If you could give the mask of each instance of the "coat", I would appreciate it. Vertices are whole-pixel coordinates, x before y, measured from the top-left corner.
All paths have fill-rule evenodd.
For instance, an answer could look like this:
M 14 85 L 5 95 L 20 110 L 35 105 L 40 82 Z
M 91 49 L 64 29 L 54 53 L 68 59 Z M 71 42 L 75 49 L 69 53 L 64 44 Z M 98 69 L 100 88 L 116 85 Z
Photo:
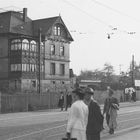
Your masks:
M 59 107 L 63 107 L 64 103 L 64 96 L 62 94 L 59 99 L 58 106 Z
M 77 140 L 86 140 L 86 130 L 88 115 L 88 106 L 81 100 L 77 100 L 79 101 L 74 102 L 71 107 L 70 109 L 68 121 L 67 126 L 67 132 L 71 134 L 71 138 L 77 138 Z
M 88 120 L 86 133 L 90 135 L 90 134 L 94 135 L 92 134 L 99 134 L 101 131 L 103 127 L 103 120 L 104 118 L 101 112 L 100 107 L 97 102 L 96 102 L 92 100 L 91 101 L 88 108 L 89 108 L 89 111 Z
M 105 101 L 104 107 L 104 111 L 102 112 L 109 114 L 110 118 L 109 116 L 109 125 L 108 123 L 109 128 L 111 128 L 115 129 L 117 126 L 117 119 L 116 121 L 117 117 L 117 110 L 119 110 L 119 104 L 117 98 L 113 97 L 109 98 L 108 97 Z

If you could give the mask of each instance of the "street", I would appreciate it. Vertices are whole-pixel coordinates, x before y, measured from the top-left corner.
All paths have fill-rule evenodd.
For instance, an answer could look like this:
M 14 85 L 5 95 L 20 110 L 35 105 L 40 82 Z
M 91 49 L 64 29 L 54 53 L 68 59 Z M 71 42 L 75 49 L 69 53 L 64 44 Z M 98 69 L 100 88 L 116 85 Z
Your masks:
M 60 110 L 55 110 L 55 112 L 42 111 L 34 112 L 13 113 L 9 114 L 1 114 L 0 117 L 0 140 L 61 140 L 61 138 L 65 136 L 65 132 L 68 114 L 68 112 L 64 111 L 65 112 L 60 112 Z M 101 133 L 101 139 L 111 139 L 115 138 L 115 140 L 117 140 L 117 136 L 120 135 L 124 135 L 125 133 L 129 133 L 132 129 L 134 130 L 140 127 L 140 107 L 138 103 L 137 105 L 133 106 L 128 106 L 120 108 L 119 112 L 118 113 L 118 127 L 114 135 L 109 135 L 108 133 L 108 129 L 105 122 L 104 126 L 105 130 Z M 133 104 L 135 103 L 131 103 L 129 104 Z

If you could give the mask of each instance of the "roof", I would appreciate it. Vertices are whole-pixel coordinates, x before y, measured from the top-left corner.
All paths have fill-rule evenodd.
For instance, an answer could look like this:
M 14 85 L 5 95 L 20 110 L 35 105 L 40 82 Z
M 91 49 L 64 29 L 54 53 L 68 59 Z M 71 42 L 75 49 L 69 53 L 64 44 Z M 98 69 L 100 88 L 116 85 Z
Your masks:
M 41 28 L 42 32 L 42 34 L 46 34 L 48 31 L 52 26 L 54 24 L 58 17 L 50 17 L 52 18 L 48 18 L 36 20 L 33 21 L 33 25 L 34 35 L 37 35 L 38 33 L 38 29 Z
M 0 13 L 0 33 L 16 33 L 24 35 L 33 36 L 38 36 L 38 31 L 40 27 L 42 35 L 49 35 L 49 34 L 51 30 L 54 25 L 54 24 L 58 23 L 62 24 L 65 29 L 67 33 L 67 38 L 69 41 L 73 41 L 73 39 L 67 28 L 64 23 L 61 17 L 59 16 L 47 18 L 35 20 L 31 20 L 28 16 L 26 19 L 26 23 L 24 20 L 23 22 L 23 13 L 13 11 L 9 11 L 7 12 Z
M 38 35 L 38 29 L 41 28 L 42 32 L 40 32 L 44 35 L 49 35 L 49 33 L 50 33 L 52 28 L 56 23 L 60 23 L 65 29 L 67 33 L 67 38 L 71 41 L 73 41 L 73 39 L 67 28 L 62 19 L 60 16 L 58 16 L 54 17 L 48 18 L 36 20 L 33 21 L 33 31 L 35 36 Z

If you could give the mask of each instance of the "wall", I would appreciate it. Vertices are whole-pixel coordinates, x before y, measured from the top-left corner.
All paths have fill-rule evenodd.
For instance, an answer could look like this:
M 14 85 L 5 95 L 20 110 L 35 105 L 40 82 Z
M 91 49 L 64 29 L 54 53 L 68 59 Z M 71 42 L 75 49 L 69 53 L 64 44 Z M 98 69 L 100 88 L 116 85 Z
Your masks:
M 0 78 L 4 78 L 8 77 L 8 42 L 7 38 L 3 37 L 0 37 Z

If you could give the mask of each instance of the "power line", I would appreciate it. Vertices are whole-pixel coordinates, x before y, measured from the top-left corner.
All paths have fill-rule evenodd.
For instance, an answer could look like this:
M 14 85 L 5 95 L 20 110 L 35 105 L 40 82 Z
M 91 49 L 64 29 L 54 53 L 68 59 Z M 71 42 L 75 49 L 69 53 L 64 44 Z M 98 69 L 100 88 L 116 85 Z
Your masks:
M 136 19 L 136 18 L 131 16 L 127 14 L 122 12 L 123 11 L 120 11 L 109 6 L 96 0 L 90 0 L 93 2 L 97 4 L 110 10 L 121 15 L 125 16 L 134 20 L 138 22 L 140 22 L 140 20 Z
M 110 28 L 111 28 L 112 32 L 111 30 L 111 33 L 107 33 L 108 37 L 109 40 L 111 36 L 112 35 L 113 35 L 115 30 L 116 31 L 117 31 L 132 35 L 136 33 L 137 32 L 130 32 L 123 30 L 118 29 L 117 27 L 112 27 L 114 26 L 110 25 L 102 20 L 88 13 L 82 9 L 75 5 L 66 0 L 62 0 L 69 5 L 70 5 L 75 8 L 77 9 L 88 16 L 92 18 L 92 19 L 97 21 L 101 23 Z M 79 31 L 79 34 L 86 34 L 81 32 L 82 33 L 80 33 Z M 76 32 L 75 30 L 74 32 Z
M 110 25 L 102 20 L 92 15 L 81 9 L 75 5 L 66 0 L 62 0 L 69 5 L 70 5 L 75 8 L 77 9 L 88 16 L 97 21 L 101 23 L 110 28 L 114 28 L 112 27 L 114 26 Z

